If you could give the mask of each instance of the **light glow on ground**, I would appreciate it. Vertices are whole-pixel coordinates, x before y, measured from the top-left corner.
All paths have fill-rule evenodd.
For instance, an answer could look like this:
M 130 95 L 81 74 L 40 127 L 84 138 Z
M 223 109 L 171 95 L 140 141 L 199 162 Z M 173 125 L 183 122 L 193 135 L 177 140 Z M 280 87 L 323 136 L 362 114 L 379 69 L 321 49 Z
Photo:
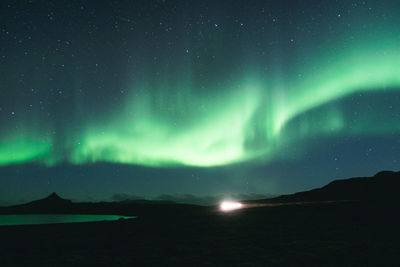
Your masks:
M 243 208 L 243 204 L 239 202 L 233 201 L 224 201 L 220 203 L 220 210 L 224 212 L 228 212 L 239 209 Z

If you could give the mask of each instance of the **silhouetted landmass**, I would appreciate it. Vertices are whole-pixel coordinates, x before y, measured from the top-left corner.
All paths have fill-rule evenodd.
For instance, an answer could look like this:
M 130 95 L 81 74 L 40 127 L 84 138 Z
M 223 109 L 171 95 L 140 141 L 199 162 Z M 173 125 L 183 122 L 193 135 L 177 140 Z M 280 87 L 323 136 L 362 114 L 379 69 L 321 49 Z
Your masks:
M 400 204 L 397 191 L 399 187 L 399 172 L 382 172 L 370 178 L 355 178 L 335 181 L 319 189 L 279 197 L 272 200 L 261 200 L 251 203 L 262 204 L 224 214 L 214 207 L 205 207 L 164 202 L 133 201 L 94 203 L 74 203 L 53 194 L 44 199 L 17 206 L 2 208 L 2 212 L 38 213 L 53 212 L 94 213 L 130 215 L 138 215 L 138 218 L 109 222 L 78 223 L 49 225 L 7 226 L 0 227 L 0 266 L 400 266 Z M 261 205 L 265 203 L 280 203 L 285 205 Z
M 51 194 L 43 199 L 33 201 L 26 204 L 20 205 L 19 206 L 19 207 L 38 208 L 47 208 L 57 210 L 57 208 L 61 208 L 70 206 L 72 205 L 72 201 L 70 200 L 64 199 L 59 196 L 54 192 Z
M 398 193 L 400 188 L 400 172 L 382 171 L 371 177 L 360 177 L 333 181 L 326 186 L 308 191 L 266 199 L 244 201 L 247 203 L 279 203 L 302 202 L 341 201 L 393 201 L 400 200 L 400 194 Z M 54 193 L 50 195 L 43 199 L 30 202 L 26 204 L 0 208 L 0 214 L 11 213 L 68 213 L 72 214 L 79 213 L 89 213 L 87 214 L 99 213 L 108 214 L 118 212 L 122 215 L 134 215 L 147 214 L 153 212 L 178 208 L 183 210 L 186 209 L 200 209 L 197 205 L 187 204 L 178 204 L 172 201 L 166 200 L 146 200 L 140 199 L 92 203 L 88 202 L 74 203 L 70 200 L 64 199 Z
M 150 216 L 161 215 L 173 211 L 185 212 L 186 210 L 192 212 L 201 207 L 199 206 L 184 204 L 177 204 L 170 201 L 154 200 L 156 201 L 144 200 L 127 200 L 115 202 L 98 202 L 94 203 L 90 202 L 85 202 L 75 203 L 70 200 L 64 199 L 59 196 L 55 193 L 54 193 L 42 199 L 30 202 L 25 204 L 6 207 L 0 207 L 0 214 L 116 214 L 130 216 Z
M 371 177 L 360 177 L 333 181 L 325 186 L 324 187 L 288 195 L 283 195 L 275 198 L 251 201 L 247 201 L 247 203 L 268 203 L 307 202 L 330 201 L 391 201 L 400 200 L 400 196 L 399 192 L 400 186 L 400 172 L 382 171 Z

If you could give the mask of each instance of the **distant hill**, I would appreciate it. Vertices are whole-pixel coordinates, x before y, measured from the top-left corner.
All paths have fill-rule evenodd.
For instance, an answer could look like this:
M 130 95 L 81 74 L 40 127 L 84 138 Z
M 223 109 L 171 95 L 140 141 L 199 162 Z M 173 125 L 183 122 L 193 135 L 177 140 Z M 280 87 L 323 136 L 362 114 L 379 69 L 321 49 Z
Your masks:
M 10 211 L 17 213 L 61 213 L 65 211 L 69 210 L 74 206 L 71 200 L 64 199 L 59 196 L 54 192 L 46 197 L 42 199 L 23 204 L 1 208 L 0 213 L 7 213 Z
M 288 195 L 283 195 L 276 198 L 251 201 L 246 201 L 246 203 L 267 203 L 290 202 L 305 202 L 328 201 L 348 201 L 346 200 L 355 201 L 359 200 L 380 201 L 378 200 L 391 201 L 400 200 L 400 172 L 382 171 L 371 177 L 360 177 L 333 181 L 325 186 L 320 188 Z
M 34 206 L 39 207 L 52 206 L 56 207 L 63 206 L 71 205 L 72 203 L 72 201 L 70 200 L 64 199 L 59 196 L 54 192 L 53 193 L 46 197 L 46 198 L 30 202 L 24 205 Z
M 186 204 L 179 204 L 168 201 L 128 200 L 118 202 L 80 203 L 74 203 L 70 200 L 64 199 L 58 196 L 55 192 L 45 198 L 20 205 L 5 207 L 0 207 L 0 214 L 41 214 L 45 213 L 84 214 L 113 214 L 141 216 L 167 216 L 185 214 L 210 210 L 210 207 L 201 206 Z M 340 180 L 336 180 L 323 187 L 311 190 L 288 195 L 284 195 L 274 198 L 243 201 L 245 203 L 282 203 L 305 202 L 344 201 L 372 201 L 374 202 L 385 201 L 385 203 L 400 203 L 400 172 L 382 171 L 371 177 L 362 177 Z
M 184 204 L 179 204 L 169 201 L 128 200 L 117 202 L 99 202 L 95 203 L 87 202 L 75 203 L 70 200 L 62 198 L 55 193 L 53 193 L 42 199 L 33 201 L 25 204 L 5 207 L 0 207 L 0 214 L 115 214 L 132 216 L 144 215 L 149 216 L 156 215 L 161 216 L 183 211 L 187 212 L 199 210 L 199 206 Z

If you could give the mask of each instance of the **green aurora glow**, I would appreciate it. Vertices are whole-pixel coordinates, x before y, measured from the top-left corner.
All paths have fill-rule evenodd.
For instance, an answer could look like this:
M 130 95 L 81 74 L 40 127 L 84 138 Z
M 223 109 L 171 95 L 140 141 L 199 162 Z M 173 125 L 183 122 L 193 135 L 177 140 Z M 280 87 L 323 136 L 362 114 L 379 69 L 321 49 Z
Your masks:
M 132 95 L 126 99 L 125 105 L 100 121 L 88 123 L 71 131 L 70 136 L 56 141 L 47 137 L 46 132 L 32 135 L 32 130 L 17 131 L 9 130 L 7 136 L 0 137 L 0 165 L 29 162 L 39 162 L 49 165 L 65 162 L 80 164 L 103 161 L 150 166 L 184 165 L 189 166 L 213 166 L 224 165 L 256 159 L 267 161 L 271 159 L 285 146 L 299 142 L 312 135 L 365 134 L 372 132 L 381 134 L 399 132 L 400 128 L 394 124 L 390 127 L 372 127 L 365 123 L 360 123 L 351 128 L 346 127 L 346 117 L 340 108 L 329 108 L 321 115 L 308 118 L 310 112 L 334 101 L 362 92 L 379 92 L 400 89 L 400 39 L 392 36 L 380 34 L 379 38 L 362 38 L 339 49 L 329 49 L 325 52 L 317 53 L 293 62 L 293 70 L 281 77 L 286 82 L 281 84 L 271 82 L 268 77 L 261 77 L 255 72 L 248 71 L 244 74 L 237 75 L 237 80 L 230 82 L 215 82 L 212 87 L 214 93 L 200 94 L 201 91 L 191 79 L 189 72 L 175 79 L 186 82 L 167 83 L 161 79 L 151 85 L 145 82 L 141 84 L 136 83 L 126 90 Z M 297 118 L 304 121 L 295 129 L 289 125 Z M 372 115 L 373 111 L 363 114 L 365 122 Z

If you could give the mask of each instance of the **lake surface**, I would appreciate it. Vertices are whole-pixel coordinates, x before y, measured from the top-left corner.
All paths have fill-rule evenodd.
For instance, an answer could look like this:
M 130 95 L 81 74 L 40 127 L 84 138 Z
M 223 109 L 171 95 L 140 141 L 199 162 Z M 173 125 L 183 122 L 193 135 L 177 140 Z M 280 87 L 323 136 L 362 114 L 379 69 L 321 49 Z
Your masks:
M 102 221 L 110 221 L 117 220 L 121 218 L 126 219 L 135 218 L 137 217 L 132 216 L 108 215 L 93 215 L 71 214 L 23 214 L 17 215 L 0 215 L 0 226 L 11 225 L 21 225 L 44 224 L 67 223 L 89 222 Z

